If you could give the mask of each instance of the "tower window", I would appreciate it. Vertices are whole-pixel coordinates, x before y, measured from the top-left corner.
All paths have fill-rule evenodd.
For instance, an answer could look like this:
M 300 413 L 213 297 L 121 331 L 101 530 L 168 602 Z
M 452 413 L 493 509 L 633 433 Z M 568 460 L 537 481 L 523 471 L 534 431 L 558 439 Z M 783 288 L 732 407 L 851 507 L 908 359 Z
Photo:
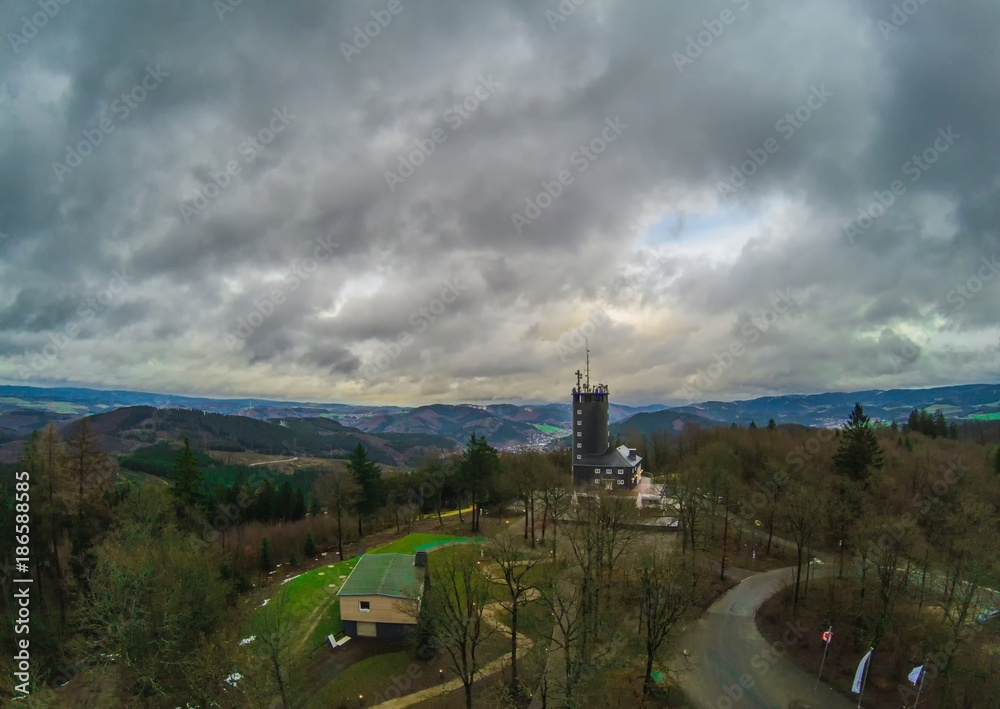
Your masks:
M 581 437 L 582 436 L 582 432 L 577 432 L 577 437 Z
M 579 441 L 576 445 L 577 448 L 582 448 L 582 443 L 579 443 Z
M 624 473 L 624 469 L 618 469 L 618 471 L 617 471 L 619 475 L 623 475 Z
M 583 414 L 582 413 L 582 409 L 577 409 L 576 413 L 579 415 Z
M 619 486 L 624 486 L 625 482 L 625 481 L 621 479 L 617 481 Z
M 582 455 L 581 454 L 577 454 L 576 457 L 578 460 L 582 459 Z

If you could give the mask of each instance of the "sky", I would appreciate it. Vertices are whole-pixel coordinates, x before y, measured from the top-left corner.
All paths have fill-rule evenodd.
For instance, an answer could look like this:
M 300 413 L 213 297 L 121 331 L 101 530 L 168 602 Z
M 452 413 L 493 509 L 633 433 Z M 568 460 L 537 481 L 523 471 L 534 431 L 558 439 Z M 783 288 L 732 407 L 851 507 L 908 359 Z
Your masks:
M 779 394 L 996 382 L 1000 368 L 1000 278 L 999 4 L 989 0 L 562 0 L 307 2 L 14 0 L 0 15 L 0 383 L 85 386 L 208 396 L 383 404 L 565 401 L 590 348 L 592 382 L 604 382 L 619 403 L 678 403 Z

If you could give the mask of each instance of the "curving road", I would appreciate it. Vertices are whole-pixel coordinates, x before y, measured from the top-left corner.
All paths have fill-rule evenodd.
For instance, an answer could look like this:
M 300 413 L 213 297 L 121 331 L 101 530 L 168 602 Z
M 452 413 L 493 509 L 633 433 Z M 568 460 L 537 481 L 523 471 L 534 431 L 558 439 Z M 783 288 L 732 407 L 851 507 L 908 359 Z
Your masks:
M 679 671 L 681 686 L 694 706 L 707 709 L 787 709 L 791 706 L 812 707 L 816 709 L 855 709 L 855 704 L 822 683 L 814 693 L 815 676 L 800 668 L 785 657 L 785 647 L 780 641 L 770 645 L 757 629 L 754 618 L 756 612 L 768 598 L 793 582 L 794 567 L 748 576 L 711 606 L 675 645 L 684 651 L 670 660 L 670 668 Z M 792 644 L 798 641 L 803 631 L 790 623 L 783 636 L 784 643 Z M 814 569 L 814 577 L 833 575 L 837 571 L 831 565 Z

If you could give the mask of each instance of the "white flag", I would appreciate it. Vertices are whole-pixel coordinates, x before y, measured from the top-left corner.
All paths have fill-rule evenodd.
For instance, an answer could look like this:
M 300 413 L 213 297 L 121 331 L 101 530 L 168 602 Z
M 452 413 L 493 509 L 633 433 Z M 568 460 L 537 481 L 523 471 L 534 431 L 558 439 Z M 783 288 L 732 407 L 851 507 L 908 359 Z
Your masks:
M 852 692 L 857 694 L 861 693 L 864 678 L 873 649 L 872 647 L 862 659 L 859 664 L 856 672 L 852 688 Z
M 911 683 L 915 685 L 919 683 L 923 669 L 923 665 L 916 667 L 909 673 L 908 678 Z

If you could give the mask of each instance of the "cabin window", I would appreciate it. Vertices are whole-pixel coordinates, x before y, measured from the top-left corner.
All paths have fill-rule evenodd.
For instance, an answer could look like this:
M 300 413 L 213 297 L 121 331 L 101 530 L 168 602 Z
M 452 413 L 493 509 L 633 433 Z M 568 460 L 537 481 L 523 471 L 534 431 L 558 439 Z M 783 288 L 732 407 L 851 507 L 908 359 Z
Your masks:
M 624 473 L 624 469 L 618 469 L 618 471 L 617 471 L 619 475 L 623 475 Z
M 370 601 L 359 601 L 359 610 L 362 612 L 370 612 L 371 608 L 370 605 Z
M 625 482 L 624 480 L 620 479 L 618 481 L 618 485 L 620 486 L 624 486 Z

